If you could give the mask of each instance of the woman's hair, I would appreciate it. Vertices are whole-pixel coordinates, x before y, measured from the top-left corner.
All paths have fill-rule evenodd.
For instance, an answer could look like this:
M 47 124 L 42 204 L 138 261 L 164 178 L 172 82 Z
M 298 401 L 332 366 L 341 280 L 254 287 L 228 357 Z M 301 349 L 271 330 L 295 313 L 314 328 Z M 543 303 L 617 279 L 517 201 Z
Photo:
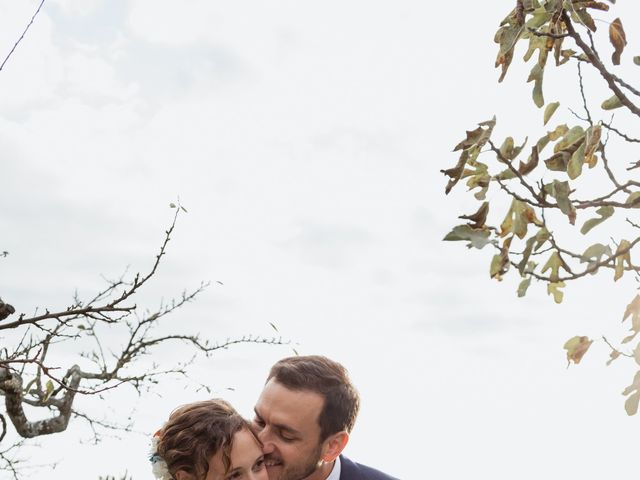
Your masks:
M 199 480 L 205 478 L 209 470 L 209 459 L 220 451 L 225 470 L 230 469 L 230 455 L 234 434 L 246 427 L 250 431 L 248 422 L 235 411 L 226 401 L 219 399 L 213 399 L 184 405 L 172 411 L 168 421 L 159 432 L 157 453 L 166 463 L 170 474 L 174 479 L 177 472 L 181 470 L 194 476 Z

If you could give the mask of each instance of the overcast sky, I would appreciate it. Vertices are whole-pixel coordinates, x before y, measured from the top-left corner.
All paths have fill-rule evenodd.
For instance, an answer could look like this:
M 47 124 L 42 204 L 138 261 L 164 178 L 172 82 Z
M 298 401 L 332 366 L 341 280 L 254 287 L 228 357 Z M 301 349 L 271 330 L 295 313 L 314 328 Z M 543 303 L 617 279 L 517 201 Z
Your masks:
M 473 212 L 475 204 L 460 192 L 445 199 L 441 170 L 457 162 L 451 148 L 478 122 L 498 115 L 497 135 L 525 135 L 529 128 L 541 130 L 541 114 L 531 102 L 526 69 L 515 66 L 503 85 L 498 85 L 493 34 L 514 1 L 476 2 L 377 1 L 49 0 L 0 76 L 0 146 L 2 153 L 2 249 L 11 253 L 2 263 L 2 297 L 24 312 L 37 307 L 64 308 L 76 289 L 86 296 L 102 286 L 102 277 L 148 268 L 172 216 L 168 204 L 179 199 L 189 212 L 181 217 L 164 263 L 138 304 L 150 307 L 206 280 L 214 285 L 170 319 L 176 327 L 215 338 L 248 334 L 273 336 L 272 322 L 292 344 L 278 347 L 239 346 L 197 363 L 191 375 L 249 415 L 271 363 L 293 352 L 325 354 L 346 364 L 361 393 L 364 405 L 346 455 L 404 479 L 614 478 L 636 472 L 638 419 L 625 416 L 621 393 L 636 371 L 628 361 L 606 367 L 607 347 L 597 341 L 581 365 L 567 369 L 562 344 L 574 334 L 623 338 L 622 312 L 635 293 L 633 280 L 590 279 L 568 287 L 564 304 L 555 306 L 542 285 L 533 285 L 526 299 L 516 299 L 517 277 L 499 283 L 489 280 L 490 253 L 441 242 L 459 214 Z M 39 439 L 40 447 L 29 454 L 35 463 L 59 462 L 47 479 L 90 478 L 127 471 L 137 480 L 151 477 L 147 460 L 148 437 L 136 433 L 91 446 L 87 428 L 73 423 L 66 433 Z M 78 406 L 122 420 L 135 408 L 136 431 L 154 433 L 176 405 L 207 396 L 191 387 L 166 381 L 147 397 L 116 392 L 101 402 L 84 398 Z M 0 54 L 9 50 L 38 5 L 37 0 L 0 1 Z M 549 97 L 575 100 L 574 70 L 565 77 L 548 75 Z M 615 6 L 627 24 L 640 15 L 636 1 Z M 627 27 L 629 45 L 638 45 L 638 37 Z M 188 357 L 188 350 L 174 352 L 175 358 Z

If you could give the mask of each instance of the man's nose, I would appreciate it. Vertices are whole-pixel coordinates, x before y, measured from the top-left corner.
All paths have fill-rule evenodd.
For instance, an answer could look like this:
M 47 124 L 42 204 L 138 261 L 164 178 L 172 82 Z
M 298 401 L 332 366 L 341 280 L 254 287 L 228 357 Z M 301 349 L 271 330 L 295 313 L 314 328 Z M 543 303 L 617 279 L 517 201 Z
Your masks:
M 263 446 L 262 450 L 265 455 L 272 453 L 275 449 L 271 438 L 273 438 L 269 432 L 269 428 L 265 427 L 258 433 L 258 437 Z

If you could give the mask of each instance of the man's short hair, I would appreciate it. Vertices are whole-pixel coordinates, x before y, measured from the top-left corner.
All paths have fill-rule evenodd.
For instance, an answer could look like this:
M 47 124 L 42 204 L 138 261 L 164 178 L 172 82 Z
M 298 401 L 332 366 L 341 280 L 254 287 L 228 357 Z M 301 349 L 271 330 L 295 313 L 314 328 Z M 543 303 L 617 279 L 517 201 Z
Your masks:
M 273 379 L 290 390 L 315 392 L 324 398 L 324 403 L 318 419 L 321 430 L 319 441 L 323 441 L 331 435 L 341 431 L 351 432 L 359 410 L 360 401 L 358 392 L 352 384 L 347 371 L 341 364 L 323 356 L 315 355 L 299 356 L 285 358 L 277 362 L 271 369 L 267 381 Z

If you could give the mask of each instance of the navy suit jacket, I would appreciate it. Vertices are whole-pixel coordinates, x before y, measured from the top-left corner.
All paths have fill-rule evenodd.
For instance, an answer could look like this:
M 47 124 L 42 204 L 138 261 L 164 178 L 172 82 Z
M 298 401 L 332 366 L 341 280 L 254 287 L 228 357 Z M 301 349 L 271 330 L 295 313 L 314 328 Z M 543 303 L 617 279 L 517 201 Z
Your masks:
M 356 463 L 341 455 L 340 456 L 341 468 L 340 480 L 400 480 L 367 466 Z

